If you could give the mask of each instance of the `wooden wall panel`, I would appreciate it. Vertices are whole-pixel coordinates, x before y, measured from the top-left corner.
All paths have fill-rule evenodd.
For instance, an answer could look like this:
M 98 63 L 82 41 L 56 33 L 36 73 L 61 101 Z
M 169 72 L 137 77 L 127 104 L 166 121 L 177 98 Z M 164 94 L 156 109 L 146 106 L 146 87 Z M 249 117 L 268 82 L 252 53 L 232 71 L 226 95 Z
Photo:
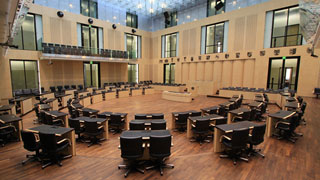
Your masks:
M 52 28 L 51 33 L 51 42 L 54 43 L 61 44 L 61 21 L 55 17 L 51 17 L 50 20 L 50 27 Z
M 244 49 L 243 48 L 244 41 L 245 21 L 245 17 L 240 17 L 235 19 L 235 28 L 236 28 L 234 32 L 234 50 L 236 51 Z
M 204 65 L 205 63 L 204 67 L 205 65 L 204 76 L 204 80 L 207 81 L 212 81 L 213 79 L 213 64 L 215 63 L 211 62 L 205 62 Z
M 258 23 L 257 21 L 258 19 L 258 15 L 256 14 L 248 16 L 247 17 L 246 29 L 245 44 L 245 49 L 255 49 L 256 45 L 257 36 L 256 38 L 257 31 L 257 27 Z
M 206 63 L 200 62 L 196 63 L 195 63 L 197 67 L 196 76 L 196 80 L 199 81 L 204 81 L 204 77 L 205 71 L 204 64 Z
M 243 81 L 243 87 L 254 87 L 253 84 L 254 80 L 255 64 L 255 60 L 245 60 L 244 63 Z
M 222 87 L 222 76 L 223 62 L 219 61 L 215 61 L 217 62 L 213 62 L 213 73 L 212 71 L 213 77 L 213 90 L 214 92 L 220 88 Z
M 123 34 L 119 31 L 115 31 L 114 44 L 115 50 L 124 50 L 124 43 L 120 43 L 123 42 L 124 42 L 124 35 L 121 35 Z
M 189 55 L 189 51 L 188 53 L 189 47 L 189 30 L 186 30 L 182 31 L 182 52 L 183 56 L 185 56 Z
M 115 30 L 111 29 L 109 29 L 107 30 L 108 34 L 107 32 L 108 38 L 107 43 L 108 41 L 107 45 L 108 47 L 106 48 L 111 49 L 115 49 L 114 44 L 114 35 L 115 37 L 114 33 L 115 35 Z
M 243 60 L 235 60 L 237 61 L 233 61 L 233 66 L 232 70 L 233 68 L 232 77 L 232 86 L 237 87 L 242 87 L 243 81 Z
M 196 41 L 197 36 L 196 35 L 197 30 L 196 28 L 192 28 L 191 30 L 190 28 L 189 38 L 190 36 L 189 41 L 189 55 L 195 55 L 196 53 L 196 47 L 197 49 L 196 44 L 197 44 Z
M 71 45 L 72 43 L 72 38 L 71 25 L 71 21 L 66 20 L 62 20 L 61 22 L 62 26 L 61 35 L 60 37 L 62 37 L 62 42 L 60 43 L 67 45 Z
M 196 80 L 197 67 L 196 63 L 190 63 L 189 66 L 189 81 L 193 82 L 194 81 Z
M 184 83 L 184 84 L 188 82 L 189 78 L 189 63 L 183 63 L 181 64 L 182 70 L 182 76 L 181 80 L 182 78 L 182 83 Z
M 153 38 L 152 39 L 152 49 L 151 53 L 152 51 L 152 56 L 153 58 L 157 58 L 161 57 L 161 41 L 160 39 L 159 41 L 160 37 L 155 37 Z M 158 52 L 158 50 L 160 47 L 160 52 Z
M 232 71 L 233 73 L 232 63 L 234 62 L 230 61 L 223 61 L 222 70 L 222 77 L 221 84 L 222 82 L 221 86 L 224 87 L 228 87 L 232 85 Z

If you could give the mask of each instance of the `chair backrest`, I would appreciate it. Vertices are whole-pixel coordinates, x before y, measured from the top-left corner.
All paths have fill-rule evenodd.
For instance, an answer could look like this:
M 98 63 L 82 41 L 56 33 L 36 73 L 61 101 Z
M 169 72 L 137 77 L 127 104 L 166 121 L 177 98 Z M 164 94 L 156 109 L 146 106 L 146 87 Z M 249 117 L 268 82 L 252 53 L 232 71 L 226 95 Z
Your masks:
M 150 146 L 149 153 L 150 151 L 150 156 L 158 158 L 162 158 L 170 156 L 171 152 L 171 135 L 156 136 L 152 135 L 150 137 Z
M 187 120 L 189 116 L 189 113 L 179 113 L 178 116 L 177 122 L 182 123 L 187 123 Z
M 196 122 L 196 128 L 195 126 L 196 131 L 204 132 L 208 132 L 209 130 L 210 121 L 209 118 L 200 118 L 202 119 L 197 119 Z
M 193 117 L 197 116 L 201 116 L 201 112 L 199 111 L 197 112 L 192 112 L 190 116 Z
M 219 113 L 217 113 L 221 116 L 225 116 L 226 114 L 226 112 L 225 107 L 219 107 Z
M 301 104 L 301 110 L 303 113 L 304 114 L 307 104 L 308 103 L 304 102 Z
M 54 86 L 51 86 L 50 88 L 51 92 L 56 92 L 56 90 Z
M 40 113 L 39 120 L 44 124 L 49 124 L 47 122 L 46 115 L 45 111 L 41 110 Z
M 110 122 L 109 120 L 110 124 L 121 124 L 121 119 L 122 121 L 121 115 L 117 114 L 111 114 L 110 117 Z
M 215 109 L 210 109 L 208 113 L 211 114 L 218 114 L 219 109 L 217 108 Z
M 68 85 L 64 85 L 65 90 L 66 89 L 69 89 L 71 87 Z
M 76 85 L 71 85 L 72 90 L 73 89 L 76 89 Z
M 123 158 L 132 159 L 136 159 L 143 156 L 143 151 L 142 142 L 143 144 L 142 138 L 141 136 L 137 137 L 124 137 L 120 136 L 120 137 L 121 157 Z
M 147 119 L 147 115 L 145 114 L 136 114 L 135 117 L 135 119 Z
M 130 121 L 129 125 L 129 129 L 132 130 L 145 130 L 145 127 L 144 122 L 140 122 L 136 121 L 132 122 L 134 121 Z
M 251 116 L 251 111 L 247 111 L 249 112 L 244 112 L 242 115 L 243 120 L 250 120 Z
M 266 112 L 267 104 L 265 103 L 264 102 L 261 106 L 261 114 L 267 113 Z
M 232 148 L 237 149 L 241 149 L 246 147 L 248 141 L 249 133 L 249 129 L 247 128 L 243 128 L 245 129 L 240 129 L 234 130 L 232 134 L 232 138 L 231 142 L 232 144 Z
M 250 120 L 252 121 L 256 120 L 256 118 L 257 114 L 256 116 L 257 111 L 254 107 L 252 110 L 251 108 L 250 115 Z
M 303 100 L 304 99 L 300 96 L 298 96 L 297 99 L 300 104 L 302 104 Z
M 91 121 L 86 121 L 84 122 L 85 132 L 88 133 L 94 133 L 98 132 L 98 128 L 99 126 L 97 122 L 93 121 L 89 122 Z
M 43 124 L 53 125 L 53 117 L 49 114 L 45 113 L 45 119 L 46 123 Z
M 158 122 L 154 121 L 156 122 L 151 122 L 151 130 L 166 130 L 166 122 L 164 121 Z
M 41 146 L 43 150 L 43 151 L 48 152 L 55 152 L 57 149 L 57 143 L 55 134 L 43 133 L 39 133 L 40 140 Z
M 74 120 L 76 119 L 69 118 L 68 121 L 69 121 L 69 125 L 70 127 L 75 129 L 75 131 L 80 131 L 81 127 L 80 121 L 78 120 Z
M 90 117 L 90 112 L 86 111 L 83 111 L 83 116 Z
M 264 136 L 266 128 L 266 124 L 262 124 L 262 125 L 255 126 L 252 131 L 252 142 L 255 144 L 259 144 L 263 142 L 264 140 Z
M 37 148 L 37 144 L 35 136 L 33 132 L 29 132 L 27 131 L 21 130 L 21 136 L 24 146 L 25 149 L 29 151 L 35 151 Z
M 164 114 L 160 113 L 158 114 L 152 114 L 152 119 L 164 119 Z
M 215 121 L 215 125 L 227 124 L 227 117 L 223 117 L 225 118 L 217 119 Z

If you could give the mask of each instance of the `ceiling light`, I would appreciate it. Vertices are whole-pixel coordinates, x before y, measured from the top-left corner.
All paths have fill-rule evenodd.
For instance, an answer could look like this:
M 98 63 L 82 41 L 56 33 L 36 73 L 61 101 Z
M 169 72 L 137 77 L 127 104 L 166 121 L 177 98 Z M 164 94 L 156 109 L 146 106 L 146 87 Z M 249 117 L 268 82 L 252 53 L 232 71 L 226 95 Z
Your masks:
M 238 3 L 235 1 L 233 1 L 232 4 L 234 6 Z
M 140 9 L 142 8 L 142 4 L 140 2 L 140 5 L 139 3 L 137 7 Z
M 88 12 L 90 10 L 86 9 L 85 11 Z
M 114 16 L 113 19 L 116 20 L 117 18 L 118 17 Z
M 194 20 L 195 21 L 197 21 L 196 17 Z
M 187 19 L 190 19 L 191 18 L 190 15 L 187 15 Z
M 164 3 L 162 3 L 161 6 L 162 8 L 166 8 L 166 4 Z
M 72 8 L 74 6 L 71 4 L 69 4 L 69 7 Z
M 154 1 L 155 0 L 150 0 L 151 5 Z
M 150 13 L 154 13 L 154 9 L 150 8 L 149 11 Z

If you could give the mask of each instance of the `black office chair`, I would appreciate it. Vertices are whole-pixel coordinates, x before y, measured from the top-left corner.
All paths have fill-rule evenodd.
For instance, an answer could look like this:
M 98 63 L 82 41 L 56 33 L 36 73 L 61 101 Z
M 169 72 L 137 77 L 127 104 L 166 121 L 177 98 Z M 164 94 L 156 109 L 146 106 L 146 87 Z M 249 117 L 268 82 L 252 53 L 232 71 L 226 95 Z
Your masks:
M 130 121 L 129 125 L 129 129 L 132 130 L 145 130 L 145 127 L 144 122 L 134 121 Z
M 250 146 L 249 147 L 248 152 L 248 156 L 250 156 L 256 154 L 257 154 L 263 157 L 263 158 L 265 157 L 261 152 L 260 154 L 261 149 L 253 149 L 253 145 L 254 146 L 261 144 L 264 140 L 264 136 L 266 128 L 266 124 L 261 124 L 263 125 L 255 126 L 252 132 L 251 136 L 249 136 L 249 141 L 248 141 Z
M 213 135 L 215 130 L 215 126 L 223 124 L 227 124 L 227 119 L 229 118 L 225 117 L 224 118 L 218 119 L 217 118 L 214 122 L 214 124 L 210 124 L 209 129 L 210 127 L 210 131 L 212 131 L 212 139 L 214 136 Z
M 89 147 L 95 144 L 97 144 L 101 145 L 100 142 L 106 139 L 103 138 L 99 139 L 98 136 L 103 134 L 104 130 L 102 125 L 101 127 L 97 122 L 91 122 L 85 121 L 84 124 L 85 131 L 84 132 L 88 137 L 89 135 L 90 140 L 90 144 L 87 146 Z
M 135 114 L 135 119 L 147 119 L 147 115 L 145 114 Z
M 29 161 L 35 161 L 35 160 L 40 162 L 41 161 L 40 156 L 40 142 L 36 140 L 36 138 L 33 132 L 29 132 L 27 131 L 21 130 L 21 137 L 24 145 L 24 149 L 25 149 L 31 152 L 36 152 L 36 154 L 30 155 L 26 155 L 27 159 L 22 162 L 23 165 Z
M 110 126 L 116 128 L 112 130 L 114 131 L 113 134 L 120 133 L 122 131 L 122 127 L 124 124 L 125 123 L 123 119 L 120 114 L 111 114 L 110 117 L 109 124 Z
M 127 165 L 120 165 L 119 164 L 118 169 L 123 168 L 127 169 L 126 173 L 125 173 L 124 177 L 127 177 L 129 173 L 133 170 L 135 170 L 144 174 L 144 170 L 139 168 L 138 162 L 137 159 L 142 158 L 144 150 L 143 148 L 143 144 L 142 137 L 124 137 L 120 136 L 120 140 L 121 156 L 123 158 L 129 160 L 129 164 Z
M 56 92 L 56 90 L 54 86 L 50 86 L 50 90 L 52 93 Z
M 226 108 L 221 106 L 219 107 L 219 111 L 218 115 L 226 117 L 225 116 L 227 115 Z
M 179 113 L 177 118 L 175 120 L 175 124 L 181 127 L 178 129 L 180 132 L 184 132 L 185 130 L 186 125 L 187 127 L 187 120 L 189 116 L 189 113 Z
M 151 123 L 151 130 L 166 130 L 166 121 L 154 121 L 152 122 Z
M 256 109 L 256 120 L 259 121 L 265 121 L 265 117 L 263 116 L 266 112 L 267 107 L 267 103 L 265 102 L 263 102 L 263 103 L 260 108 L 261 109 Z
M 152 119 L 164 119 L 164 114 L 160 113 L 156 113 L 152 114 Z
M 39 123 L 43 123 L 41 122 L 39 116 L 40 118 L 39 106 L 38 108 L 39 104 L 35 104 L 33 109 L 34 109 L 36 115 L 36 119 L 33 120 L 33 121 L 34 124 Z
M 306 106 L 307 108 L 307 103 L 305 102 L 304 101 L 301 105 L 300 109 L 297 110 L 297 112 L 299 116 L 299 118 L 302 124 L 305 125 L 306 125 L 306 121 L 303 117 L 305 112 Z
M 78 138 L 75 140 L 82 142 L 83 140 L 83 136 L 82 138 L 81 134 L 84 133 L 85 129 L 83 125 L 81 125 L 80 121 L 75 119 L 70 118 L 68 119 L 70 128 L 74 128 L 75 132 L 76 135 L 77 133 Z
M 279 140 L 284 139 L 285 139 L 293 143 L 295 143 L 296 140 L 294 136 L 293 135 L 294 130 L 296 127 L 295 128 L 296 121 L 300 121 L 299 120 L 297 116 L 293 116 L 285 120 L 278 121 L 275 126 L 275 127 L 278 131 L 278 133 L 272 134 L 277 137 L 278 137 Z
M 215 107 L 211 107 L 208 112 L 204 113 L 205 115 L 218 114 L 219 110 L 219 109 L 216 105 Z
M 154 165 L 149 167 L 146 167 L 146 171 L 147 170 L 155 168 L 159 168 L 161 176 L 163 175 L 163 168 L 174 168 L 174 165 L 172 164 L 165 164 L 165 159 L 171 155 L 171 139 L 172 139 L 171 135 L 156 136 L 152 135 L 150 137 L 150 145 L 149 152 L 151 157 L 155 159 Z
M 63 126 L 64 124 L 64 123 L 62 119 L 54 119 L 52 115 L 45 113 L 45 119 L 46 123 L 44 123 L 48 125 Z
M 195 124 L 192 128 L 193 133 L 197 135 L 199 135 L 194 139 L 189 140 L 192 142 L 197 141 L 200 143 L 201 146 L 203 143 L 204 142 L 210 142 L 210 140 L 205 139 L 209 133 L 210 131 L 210 126 L 209 128 L 210 122 L 209 118 L 200 118 L 198 119 L 197 119 Z
M 76 85 L 71 85 L 72 90 L 73 89 L 76 89 Z
M 232 149 L 231 150 L 226 152 L 226 154 L 220 155 L 220 158 L 230 158 L 233 160 L 233 164 L 236 165 L 238 159 L 241 160 L 248 162 L 248 159 L 241 156 L 242 150 L 246 148 L 247 146 L 248 139 L 249 135 L 249 129 L 237 129 L 239 130 L 234 130 L 232 134 L 232 138 L 229 137 L 225 135 L 222 136 L 222 142 L 228 149 Z
M 297 99 L 300 104 L 302 104 L 303 100 L 304 99 L 300 96 L 298 96 Z
M 198 112 L 194 111 L 196 112 L 192 112 L 190 116 L 192 117 L 201 116 L 201 111 L 196 111 Z
M 44 152 L 44 157 L 42 160 L 44 163 L 47 159 L 48 161 L 48 162 L 42 165 L 42 169 L 46 168 L 48 166 L 53 164 L 57 164 L 60 166 L 62 166 L 61 160 L 66 159 L 72 157 L 72 155 L 68 155 L 64 156 L 59 154 L 71 145 L 71 143 L 69 139 L 65 138 L 59 141 L 58 142 L 55 134 L 39 133 L 41 147 L 43 154 Z
M 67 90 L 71 89 L 70 88 L 70 86 L 68 85 L 64 85 L 64 89 Z
M 10 125 L 8 125 L 0 122 L 0 142 L 3 147 L 8 141 L 13 139 L 17 139 L 17 136 L 16 138 L 15 134 L 17 131 L 15 127 L 16 126 Z
M 245 121 L 249 121 L 251 117 L 251 111 L 247 111 L 249 112 L 242 112 L 244 113 L 239 116 L 236 116 L 235 119 L 234 117 L 232 121 L 234 122 Z

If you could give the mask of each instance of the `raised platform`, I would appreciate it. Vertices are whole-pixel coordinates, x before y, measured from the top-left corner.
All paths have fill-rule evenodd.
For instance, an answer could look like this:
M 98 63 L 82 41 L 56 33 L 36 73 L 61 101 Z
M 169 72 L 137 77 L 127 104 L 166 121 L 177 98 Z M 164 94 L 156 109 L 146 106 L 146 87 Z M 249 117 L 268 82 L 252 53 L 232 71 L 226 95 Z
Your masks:
M 191 93 L 185 93 L 170 91 L 163 91 L 162 94 L 162 98 L 168 100 L 180 102 L 191 102 L 192 100 Z

